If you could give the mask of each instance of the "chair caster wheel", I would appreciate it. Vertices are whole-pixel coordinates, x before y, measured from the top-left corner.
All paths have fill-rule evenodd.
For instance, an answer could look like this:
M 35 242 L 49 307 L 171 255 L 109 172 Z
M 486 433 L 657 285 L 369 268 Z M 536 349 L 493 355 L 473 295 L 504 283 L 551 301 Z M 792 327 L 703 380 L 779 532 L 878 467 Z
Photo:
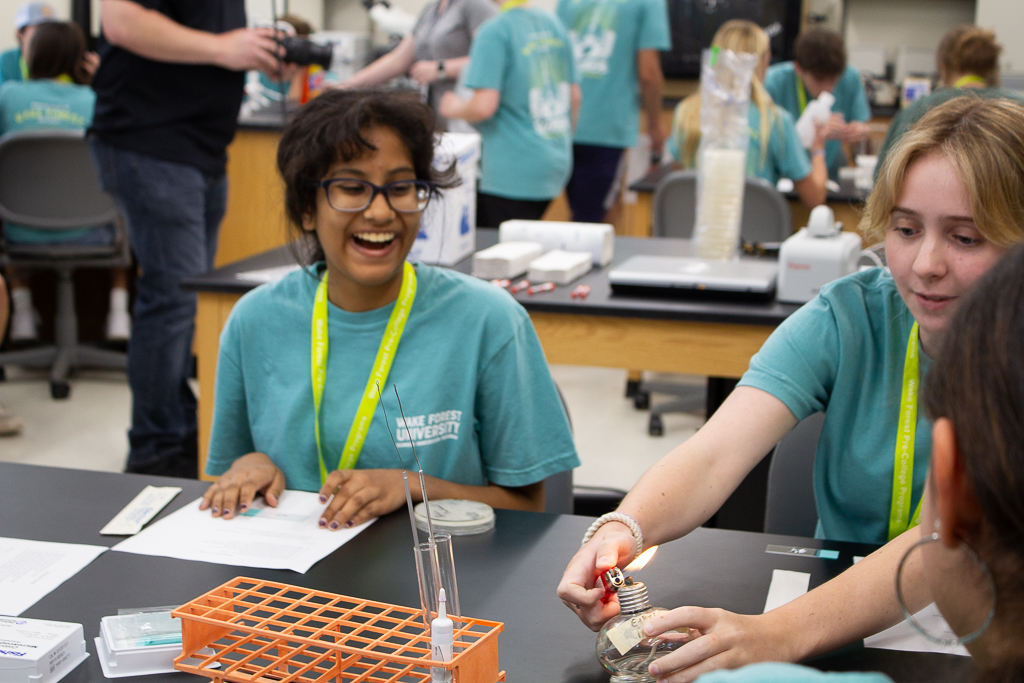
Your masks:
M 650 406 L 650 392 L 637 391 L 633 396 L 634 407 L 638 410 L 647 410 Z
M 651 415 L 650 417 L 648 429 L 649 435 L 654 436 L 663 436 L 664 431 L 661 417 L 657 415 Z
M 70 385 L 65 381 L 50 381 L 50 391 L 52 399 L 67 399 L 70 393 Z
M 640 390 L 641 380 L 627 380 L 625 391 L 625 398 L 634 398 Z

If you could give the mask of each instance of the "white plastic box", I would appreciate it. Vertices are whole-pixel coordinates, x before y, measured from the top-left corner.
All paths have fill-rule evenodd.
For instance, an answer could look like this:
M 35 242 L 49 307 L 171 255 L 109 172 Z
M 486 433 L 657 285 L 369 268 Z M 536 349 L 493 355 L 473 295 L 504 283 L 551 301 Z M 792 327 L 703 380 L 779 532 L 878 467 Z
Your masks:
M 9 617 L 0 617 L 0 683 L 56 683 L 88 657 L 82 624 Z
M 408 258 L 412 261 L 449 266 L 457 263 L 475 252 L 476 198 L 476 186 L 481 146 L 481 136 L 475 133 L 445 133 L 440 136 L 435 155 L 434 164 L 436 168 L 447 168 L 454 160 L 461 183 L 458 187 L 442 190 L 439 197 L 433 198 L 422 216 L 420 231 Z

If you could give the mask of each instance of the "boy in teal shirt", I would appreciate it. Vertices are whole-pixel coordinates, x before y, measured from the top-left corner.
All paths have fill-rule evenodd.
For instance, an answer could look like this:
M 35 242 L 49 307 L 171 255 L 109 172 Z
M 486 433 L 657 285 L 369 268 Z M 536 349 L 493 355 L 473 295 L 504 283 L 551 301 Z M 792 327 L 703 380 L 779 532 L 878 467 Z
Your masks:
M 524 0 L 508 0 L 502 7 L 502 14 L 482 24 L 472 42 L 465 86 L 476 91 L 469 101 L 448 92 L 442 99 L 439 112 L 446 118 L 461 118 L 476 125 L 482 136 L 482 170 L 478 188 L 477 225 L 493 227 L 510 218 L 539 219 L 551 201 L 562 192 L 572 169 L 572 129 L 577 117 L 580 96 L 576 68 L 569 36 L 561 22 L 549 12 L 527 6 Z
M 663 79 L 661 71 L 659 51 L 672 48 L 665 0 L 560 0 L 557 10 L 558 16 L 568 28 L 573 45 L 583 98 L 573 146 L 574 166 L 566 191 L 574 221 L 602 222 L 605 214 L 605 199 L 614 181 L 623 150 L 635 144 L 639 125 L 638 108 L 644 106 L 653 159 L 660 155 L 665 136 L 660 121 Z
M 25 56 L 35 26 L 43 22 L 56 20 L 56 16 L 52 7 L 48 3 L 35 2 L 22 5 L 15 16 L 15 36 L 18 43 L 18 47 L 0 53 L 0 84 L 10 81 L 23 81 L 28 80 L 28 69 Z
M 868 129 L 865 123 L 871 119 L 871 112 L 859 73 L 854 67 L 847 65 L 846 52 L 841 36 L 829 30 L 818 28 L 801 33 L 794 46 L 794 61 L 780 63 L 769 67 L 763 84 L 775 103 L 786 110 L 797 120 L 807 105 L 825 91 L 831 92 L 835 99 L 832 109 L 833 117 L 826 125 L 827 142 L 825 148 L 829 177 L 834 180 L 838 178 L 838 169 L 847 162 L 841 143 L 855 143 L 867 137 Z

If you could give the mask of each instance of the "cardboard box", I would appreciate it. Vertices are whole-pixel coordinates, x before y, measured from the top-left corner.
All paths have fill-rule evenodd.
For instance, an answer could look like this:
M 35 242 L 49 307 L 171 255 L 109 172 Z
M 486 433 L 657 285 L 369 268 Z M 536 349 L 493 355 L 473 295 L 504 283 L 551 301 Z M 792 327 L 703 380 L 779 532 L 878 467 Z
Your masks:
M 475 252 L 476 186 L 481 146 L 480 134 L 473 133 L 445 133 L 440 136 L 434 162 L 435 168 L 447 168 L 454 160 L 458 174 L 462 181 L 458 187 L 440 191 L 440 196 L 432 199 L 423 214 L 419 234 L 408 258 L 412 261 L 449 266 L 457 263 Z

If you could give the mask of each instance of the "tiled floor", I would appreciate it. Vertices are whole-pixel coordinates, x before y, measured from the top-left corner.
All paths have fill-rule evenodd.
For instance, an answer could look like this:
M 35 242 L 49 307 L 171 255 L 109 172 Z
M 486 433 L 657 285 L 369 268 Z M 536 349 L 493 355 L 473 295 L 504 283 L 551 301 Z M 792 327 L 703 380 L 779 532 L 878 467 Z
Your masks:
M 25 420 L 25 430 L 21 436 L 0 438 L 0 461 L 17 462 L 96 470 L 121 471 L 127 452 L 126 432 L 130 422 L 130 393 L 122 372 L 82 372 L 73 379 L 71 397 L 63 401 L 51 400 L 45 374 L 27 372 L 9 367 L 7 382 L 0 382 L 0 401 Z M 577 485 L 629 488 L 652 463 L 691 435 L 702 423 L 702 416 L 683 414 L 665 416 L 665 436 L 647 436 L 648 413 L 635 410 L 631 402 L 623 397 L 626 371 L 568 366 L 552 366 L 552 372 L 568 403 L 582 465 L 576 470 L 574 479 Z

